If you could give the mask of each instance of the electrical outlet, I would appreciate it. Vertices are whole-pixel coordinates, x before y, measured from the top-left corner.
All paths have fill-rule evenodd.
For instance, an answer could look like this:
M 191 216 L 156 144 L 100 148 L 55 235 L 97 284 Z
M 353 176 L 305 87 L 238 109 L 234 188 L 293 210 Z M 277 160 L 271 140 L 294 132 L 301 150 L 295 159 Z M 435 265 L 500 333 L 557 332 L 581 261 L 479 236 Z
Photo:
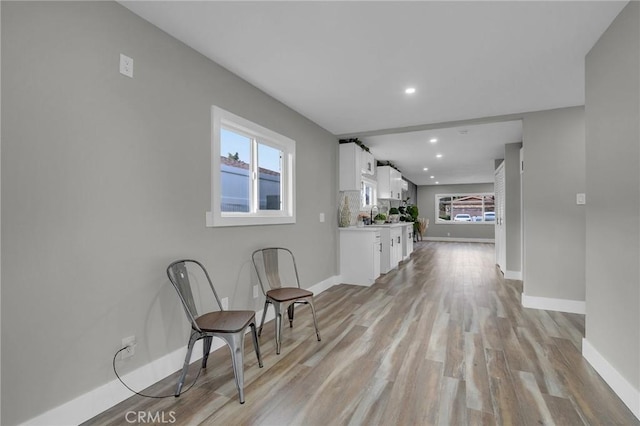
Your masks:
M 221 300 L 222 308 L 224 310 L 228 310 L 229 306 L 229 301 L 228 297 L 226 297 Z
M 259 290 L 258 285 L 254 285 L 253 288 L 253 299 L 258 298 L 259 292 Z
M 125 359 L 134 356 L 135 352 L 136 341 L 135 336 L 130 336 L 122 339 L 122 347 L 127 348 L 121 352 L 121 359 Z
M 125 55 L 121 54 L 120 55 L 120 73 L 131 78 L 133 78 L 133 59 Z

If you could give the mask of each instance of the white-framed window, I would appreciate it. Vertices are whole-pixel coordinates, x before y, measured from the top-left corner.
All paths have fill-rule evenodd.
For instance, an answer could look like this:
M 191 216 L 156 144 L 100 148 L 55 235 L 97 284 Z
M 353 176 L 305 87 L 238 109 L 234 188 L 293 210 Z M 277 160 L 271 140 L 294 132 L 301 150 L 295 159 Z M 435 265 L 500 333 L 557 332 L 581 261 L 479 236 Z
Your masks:
M 370 208 L 377 203 L 377 181 L 372 179 L 367 178 L 363 176 L 361 182 L 361 208 Z
M 495 193 L 467 193 L 465 194 L 435 194 L 435 210 L 436 224 L 479 224 L 477 223 L 491 224 L 495 223 Z
M 216 106 L 212 106 L 212 128 L 211 211 L 206 213 L 207 226 L 239 226 L 295 223 L 295 141 Z

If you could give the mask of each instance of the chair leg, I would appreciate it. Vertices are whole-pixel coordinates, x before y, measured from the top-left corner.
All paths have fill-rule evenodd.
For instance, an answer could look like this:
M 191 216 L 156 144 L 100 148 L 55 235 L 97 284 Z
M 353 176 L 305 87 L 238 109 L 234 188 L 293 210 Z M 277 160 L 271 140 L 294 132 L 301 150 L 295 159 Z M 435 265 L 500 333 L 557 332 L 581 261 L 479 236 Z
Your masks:
M 263 367 L 259 345 L 256 329 L 256 327 L 255 323 L 251 323 L 250 325 L 252 333 L 254 349 L 256 353 L 260 369 L 261 368 Z
M 291 303 L 288 307 L 287 311 L 290 324 L 290 328 L 294 327 L 293 326 L 294 313 L 294 309 L 295 303 Z
M 270 303 L 268 299 L 264 301 L 265 302 L 262 315 L 262 318 L 259 329 L 258 330 L 258 336 L 260 336 L 262 331 L 266 315 L 269 303 Z
M 318 342 L 319 341 L 321 341 L 321 339 L 317 323 L 316 314 L 312 298 L 310 298 L 309 297 L 308 302 L 311 308 L 312 312 L 313 319 L 314 325 L 316 332 Z
M 276 330 L 275 328 L 276 340 L 276 354 L 280 354 L 281 344 L 282 325 L 282 321 L 281 304 L 277 302 L 274 303 L 275 315 L 275 324 Z
M 204 338 L 203 345 L 203 353 L 202 368 L 206 368 L 207 364 L 207 361 L 210 353 L 212 342 L 212 336 L 208 336 Z
M 193 348 L 196 342 L 201 336 L 198 332 L 192 331 L 189 341 L 186 355 L 181 376 L 178 382 L 174 397 L 179 397 L 186 377 Z
M 239 395 L 239 400 L 241 404 L 245 403 L 243 385 L 244 380 L 243 367 L 244 339 L 244 330 L 241 331 L 236 333 L 230 333 L 220 334 L 219 336 L 223 338 L 230 347 L 232 361 L 236 384 Z

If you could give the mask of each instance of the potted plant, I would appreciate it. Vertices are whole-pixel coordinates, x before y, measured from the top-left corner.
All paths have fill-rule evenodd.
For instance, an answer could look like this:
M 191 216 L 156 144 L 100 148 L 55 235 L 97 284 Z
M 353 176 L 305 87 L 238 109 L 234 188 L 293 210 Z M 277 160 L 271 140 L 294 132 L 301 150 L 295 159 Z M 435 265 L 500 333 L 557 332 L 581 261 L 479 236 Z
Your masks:
M 420 231 L 420 225 L 418 219 L 419 214 L 419 210 L 417 206 L 415 205 L 408 205 L 406 209 L 408 217 L 407 216 L 407 221 L 413 222 L 414 232 L 414 241 L 415 239 L 417 234 L 420 233 L 420 234 L 425 231 L 424 230 Z
M 389 218 L 390 222 L 395 223 L 397 223 L 399 218 L 400 213 L 398 209 L 399 208 L 393 207 L 389 209 Z
M 385 214 L 379 213 L 374 218 L 374 220 L 375 224 L 380 225 L 384 224 L 385 223 L 387 218 Z

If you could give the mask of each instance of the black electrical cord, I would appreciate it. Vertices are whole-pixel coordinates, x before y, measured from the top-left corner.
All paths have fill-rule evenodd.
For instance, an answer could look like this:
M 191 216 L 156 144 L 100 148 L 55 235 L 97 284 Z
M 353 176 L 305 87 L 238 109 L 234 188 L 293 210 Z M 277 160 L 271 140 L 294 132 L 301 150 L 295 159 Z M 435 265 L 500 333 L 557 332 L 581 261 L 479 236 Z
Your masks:
M 162 399 L 164 398 L 175 397 L 175 394 L 169 395 L 160 396 L 148 395 L 138 392 L 130 388 L 122 379 L 119 375 L 116 369 L 116 359 L 119 353 L 128 348 L 124 347 L 117 351 L 114 355 L 112 364 L 114 372 L 119 381 L 129 390 L 135 394 L 141 396 L 149 398 Z M 186 389 L 181 392 L 181 395 L 189 391 L 196 383 L 202 371 L 202 363 L 200 368 L 192 384 Z

